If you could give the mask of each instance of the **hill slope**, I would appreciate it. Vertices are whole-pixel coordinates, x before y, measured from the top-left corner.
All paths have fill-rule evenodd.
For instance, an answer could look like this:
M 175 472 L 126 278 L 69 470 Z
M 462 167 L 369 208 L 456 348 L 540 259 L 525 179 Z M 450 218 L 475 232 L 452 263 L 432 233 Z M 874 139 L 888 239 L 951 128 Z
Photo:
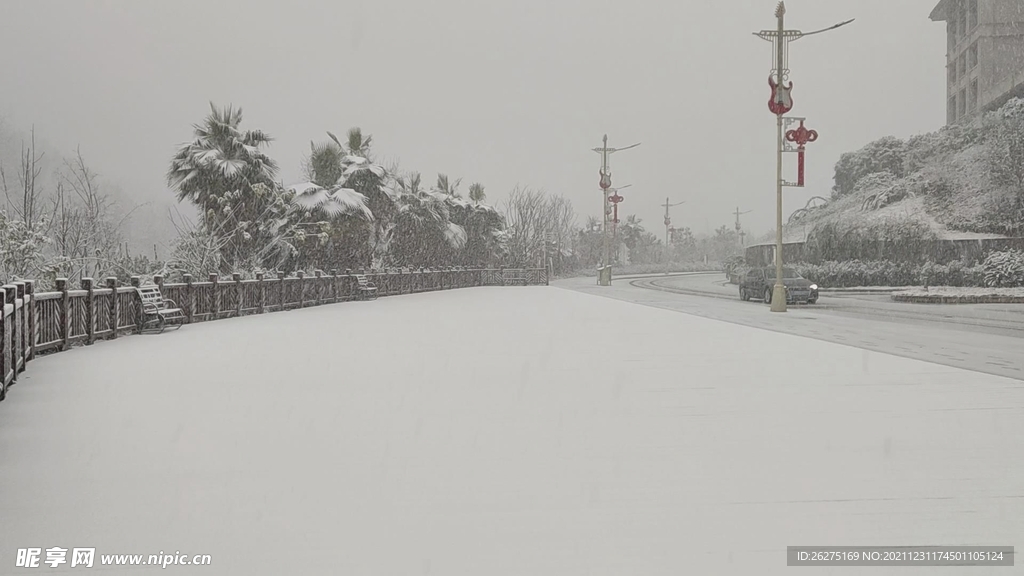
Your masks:
M 911 233 L 925 239 L 970 239 L 1018 236 L 1024 233 L 1024 100 L 1014 99 L 997 111 L 983 115 L 968 124 L 946 127 L 938 131 L 904 140 L 888 137 L 872 142 L 860 150 L 842 155 L 836 166 L 835 184 L 830 199 L 819 198 L 792 214 L 784 230 L 786 242 L 804 241 L 827 230 L 887 241 Z

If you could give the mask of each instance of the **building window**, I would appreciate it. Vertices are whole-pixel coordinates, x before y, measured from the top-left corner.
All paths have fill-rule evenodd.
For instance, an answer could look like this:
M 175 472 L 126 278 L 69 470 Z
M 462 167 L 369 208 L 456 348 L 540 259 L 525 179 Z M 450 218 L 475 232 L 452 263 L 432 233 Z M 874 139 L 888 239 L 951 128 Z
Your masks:
M 952 86 L 956 84 L 958 77 L 957 72 L 956 61 L 951 61 L 948 66 L 949 84 Z
M 970 85 L 969 104 L 969 108 L 972 113 L 977 111 L 978 107 L 978 79 L 973 79 Z
M 955 123 L 957 118 L 956 111 L 956 99 L 955 95 L 949 98 L 947 106 L 947 124 L 951 124 Z
M 978 24 L 978 0 L 968 0 L 968 30 L 973 30 Z
M 966 3 L 960 3 L 958 12 L 959 36 L 963 37 L 966 35 L 968 28 L 968 12 L 967 8 Z
M 968 69 L 974 69 L 978 64 L 978 44 L 976 41 L 968 50 L 967 55 L 968 65 Z
M 967 68 L 967 51 L 963 51 L 960 55 L 958 59 L 958 76 L 962 77 L 966 76 Z
M 962 118 L 967 115 L 966 89 L 962 89 L 959 94 L 958 99 L 958 118 Z
M 956 43 L 955 24 L 952 20 L 947 22 L 947 52 L 953 52 Z

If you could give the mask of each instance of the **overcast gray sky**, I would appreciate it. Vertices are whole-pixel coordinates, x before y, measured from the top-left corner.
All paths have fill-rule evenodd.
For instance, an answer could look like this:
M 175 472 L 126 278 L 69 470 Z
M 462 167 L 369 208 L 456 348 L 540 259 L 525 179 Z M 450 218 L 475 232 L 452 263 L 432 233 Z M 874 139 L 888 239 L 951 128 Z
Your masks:
M 613 147 L 642 142 L 642 147 L 612 156 L 615 185 L 631 184 L 620 212 L 638 214 L 650 229 L 661 233 L 664 197 L 688 203 L 673 210 L 674 224 L 702 232 L 733 222 L 733 209 L 753 210 L 744 220 L 749 231 L 760 235 L 774 225 L 774 119 L 767 109 L 770 45 L 750 33 L 774 25 L 774 0 L 663 1 L 523 0 L 500 2 L 489 0 L 175 0 L 0 0 L 1 114 L 22 130 L 34 123 L 38 134 L 63 152 L 78 144 L 95 169 L 146 203 L 171 198 L 163 179 L 174 147 L 190 138 L 190 126 L 207 115 L 209 102 L 242 106 L 247 127 L 265 129 L 277 139 L 269 152 L 280 162 L 285 184 L 301 181 L 300 163 L 312 140 L 356 126 L 373 135 L 377 152 L 432 182 L 439 171 L 483 183 L 495 204 L 518 182 L 568 196 L 582 218 L 600 215 L 599 158 L 592 150 L 606 132 Z M 927 19 L 935 0 L 788 0 L 788 27 L 808 31 L 856 17 L 852 26 L 791 44 L 794 115 L 805 116 L 821 138 L 808 149 L 808 187 L 787 190 L 786 214 L 814 195 L 828 196 L 838 155 L 885 135 L 906 136 L 939 128 L 945 119 L 944 26 Z

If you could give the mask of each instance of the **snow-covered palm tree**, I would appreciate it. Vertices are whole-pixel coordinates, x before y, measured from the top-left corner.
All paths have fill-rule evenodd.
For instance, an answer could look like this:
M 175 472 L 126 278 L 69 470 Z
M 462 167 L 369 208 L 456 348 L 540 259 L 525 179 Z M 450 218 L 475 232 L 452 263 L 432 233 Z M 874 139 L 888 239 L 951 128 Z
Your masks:
M 310 156 L 305 160 L 304 167 L 306 176 L 309 181 L 323 188 L 329 188 L 336 185 L 341 179 L 344 169 L 342 162 L 347 153 L 336 136 L 327 131 L 329 140 L 321 143 L 310 142 L 311 151 Z
M 206 233 L 216 236 L 222 244 L 219 267 L 226 272 L 246 266 L 259 265 L 259 261 L 276 250 L 281 237 L 278 232 L 265 225 L 270 214 L 282 214 L 288 210 L 275 179 L 278 166 L 263 150 L 273 139 L 261 130 L 242 130 L 242 109 L 229 106 L 220 109 L 211 103 L 211 112 L 202 123 L 193 126 L 194 139 L 181 146 L 173 157 L 167 175 L 167 182 L 181 200 L 192 201 L 202 212 L 202 224 Z
M 211 112 L 201 124 L 194 125 L 194 139 L 182 145 L 172 159 L 167 175 L 167 181 L 170 187 L 177 192 L 179 200 L 188 200 L 198 205 L 205 213 L 212 209 L 216 210 L 221 207 L 221 200 L 225 193 L 240 191 L 244 194 L 251 194 L 251 186 L 258 183 L 271 185 L 278 171 L 277 164 L 262 149 L 272 141 L 271 137 L 261 130 L 241 130 L 242 109 L 229 106 L 220 109 L 211 103 Z
M 391 179 L 385 168 L 373 162 L 370 156 L 372 136 L 364 136 L 358 127 L 349 130 L 347 139 L 344 143 L 331 132 L 326 132 L 330 140 L 320 143 L 311 143 L 311 153 L 304 166 L 309 182 L 300 186 L 296 200 L 312 210 L 335 219 L 334 223 L 338 233 L 332 236 L 331 242 L 359 245 L 359 249 L 343 250 L 347 254 L 361 254 L 359 266 L 370 266 L 382 235 L 382 230 L 394 213 L 397 194 L 389 183 Z M 349 217 L 355 217 L 364 224 L 356 226 Z
M 473 202 L 478 205 L 483 202 L 486 198 L 486 196 L 483 185 L 479 183 L 474 183 L 470 185 L 469 192 L 469 199 Z
M 347 146 L 349 154 L 363 157 L 369 160 L 370 149 L 372 145 L 372 134 L 364 137 L 359 127 L 353 127 L 348 132 L 348 139 Z
M 450 263 L 450 252 L 460 250 L 465 246 L 466 240 L 465 230 L 450 221 L 449 206 L 444 195 L 437 192 L 425 192 L 413 189 L 409 184 L 399 181 L 405 192 L 398 197 L 397 207 L 392 222 L 386 229 L 385 240 L 388 250 L 388 259 L 396 265 L 405 266 L 436 266 Z
M 462 181 L 461 177 L 452 181 L 447 174 L 438 174 L 436 187 L 436 191 L 448 196 L 459 197 L 458 188 Z

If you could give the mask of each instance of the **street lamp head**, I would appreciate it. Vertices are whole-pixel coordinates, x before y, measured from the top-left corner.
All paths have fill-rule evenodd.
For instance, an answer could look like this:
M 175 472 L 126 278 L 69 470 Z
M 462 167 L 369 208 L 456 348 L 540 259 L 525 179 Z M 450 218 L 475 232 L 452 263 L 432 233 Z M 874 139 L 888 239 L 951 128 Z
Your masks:
M 853 22 L 856 19 L 851 19 L 846 21 L 845 21 L 835 25 L 833 29 L 842 27 Z

